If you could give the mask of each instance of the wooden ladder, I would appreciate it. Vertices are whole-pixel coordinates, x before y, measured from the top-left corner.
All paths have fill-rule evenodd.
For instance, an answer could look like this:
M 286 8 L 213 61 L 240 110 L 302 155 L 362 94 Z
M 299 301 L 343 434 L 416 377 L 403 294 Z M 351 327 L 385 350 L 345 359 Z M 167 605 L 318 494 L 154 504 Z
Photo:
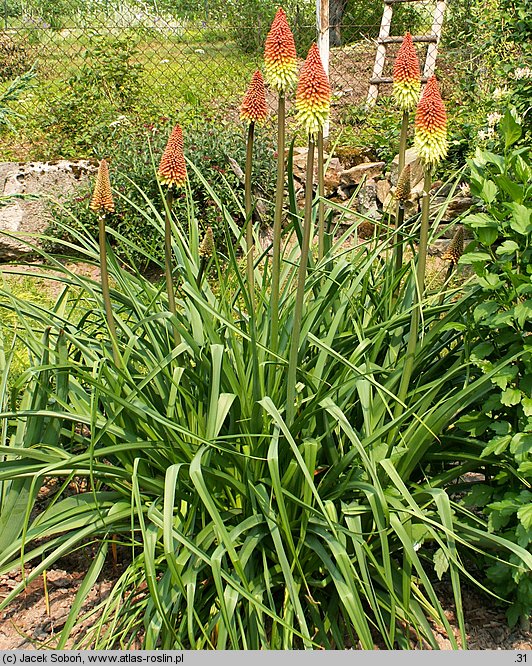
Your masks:
M 379 35 L 377 39 L 377 49 L 374 67 L 367 98 L 367 107 L 375 104 L 378 95 L 379 85 L 393 82 L 392 77 L 383 77 L 382 74 L 386 59 L 386 47 L 391 44 L 400 44 L 403 40 L 403 36 L 390 36 L 390 31 L 394 4 L 408 2 L 422 2 L 426 5 L 426 0 L 384 0 L 384 8 Z M 413 36 L 413 43 L 428 43 L 422 78 L 422 83 L 426 81 L 434 72 L 446 4 L 446 0 L 435 0 L 432 28 L 431 34 L 417 36 Z

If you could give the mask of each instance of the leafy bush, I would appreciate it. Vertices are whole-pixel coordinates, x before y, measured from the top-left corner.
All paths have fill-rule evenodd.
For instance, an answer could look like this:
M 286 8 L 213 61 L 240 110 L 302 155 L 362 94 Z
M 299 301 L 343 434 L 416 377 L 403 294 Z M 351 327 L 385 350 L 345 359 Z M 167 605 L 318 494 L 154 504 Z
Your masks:
M 16 40 L 10 35 L 4 32 L 0 36 L 0 81 L 6 81 L 21 75 L 31 67 L 28 50 L 24 44 Z
M 144 263 L 148 256 L 157 261 L 162 259 L 163 251 L 157 231 L 146 224 L 143 208 L 145 195 L 153 202 L 159 201 L 160 192 L 155 170 L 165 145 L 168 133 L 168 119 L 163 118 L 158 124 L 150 124 L 133 133 L 128 126 L 113 141 L 113 154 L 109 155 L 109 142 L 94 146 L 94 152 L 100 157 L 110 158 L 113 172 L 113 186 L 125 198 L 109 221 L 110 226 L 134 244 L 135 250 L 119 242 L 116 249 L 119 256 Z M 214 122 L 203 122 L 186 128 L 186 140 L 191 159 L 209 175 L 209 183 L 216 187 L 217 195 L 234 220 L 241 225 L 243 216 L 240 200 L 234 194 L 243 188 L 239 177 L 232 168 L 230 160 L 243 169 L 245 162 L 245 146 L 242 133 L 228 123 Z M 195 210 L 204 231 L 208 225 L 212 227 L 218 249 L 223 250 L 227 244 L 221 209 L 206 190 L 201 180 L 192 171 L 189 181 L 191 195 L 195 203 Z M 275 154 L 265 132 L 258 132 L 256 144 L 255 177 L 257 192 L 264 202 L 263 209 L 268 214 L 275 181 Z M 97 236 L 97 218 L 89 208 L 90 186 L 83 190 L 79 190 L 55 214 L 56 222 L 51 225 L 47 233 L 55 238 L 66 239 L 63 224 L 73 215 Z M 174 205 L 177 217 L 184 222 L 188 219 L 186 193 L 181 193 L 175 200 Z M 54 244 L 49 241 L 48 248 Z
M 532 541 L 532 494 L 530 490 L 532 479 L 532 345 L 530 322 L 532 318 L 532 156 L 530 146 L 515 148 L 523 129 L 514 115 L 509 110 L 501 121 L 504 154 L 497 154 L 479 149 L 469 162 L 471 192 L 478 200 L 478 211 L 466 216 L 463 222 L 472 230 L 475 239 L 460 261 L 472 265 L 478 277 L 473 293 L 477 304 L 473 311 L 470 357 L 478 376 L 490 374 L 502 360 L 506 363 L 503 369 L 491 376 L 493 388 L 487 400 L 474 405 L 474 410 L 459 421 L 458 426 L 471 437 L 482 443 L 481 458 L 485 461 L 487 478 L 472 489 L 465 501 L 465 505 L 481 507 L 488 517 L 489 532 L 506 536 L 528 550 Z M 512 556 L 507 561 L 499 561 L 485 570 L 491 586 L 500 596 L 513 600 L 508 612 L 509 624 L 514 625 L 520 617 L 525 623 L 532 609 L 532 574 Z
M 363 149 L 370 147 L 376 158 L 389 163 L 398 152 L 399 144 L 399 139 L 397 135 L 397 125 L 394 116 L 395 104 L 391 98 L 381 95 L 374 106 L 368 108 L 364 103 L 358 106 L 346 106 L 341 112 L 341 125 L 339 129 L 339 139 L 342 144 L 347 143 Z
M 135 116 L 139 103 L 141 90 L 140 79 L 142 66 L 133 60 L 137 52 L 134 40 L 129 37 L 106 37 L 93 35 L 88 46 L 83 55 L 83 63 L 79 72 L 64 82 L 64 90 L 59 98 L 44 91 L 44 111 L 41 118 L 41 125 L 47 132 L 52 149 L 63 157 L 77 157 L 91 146 L 112 136 L 117 123 L 124 122 L 129 114 Z

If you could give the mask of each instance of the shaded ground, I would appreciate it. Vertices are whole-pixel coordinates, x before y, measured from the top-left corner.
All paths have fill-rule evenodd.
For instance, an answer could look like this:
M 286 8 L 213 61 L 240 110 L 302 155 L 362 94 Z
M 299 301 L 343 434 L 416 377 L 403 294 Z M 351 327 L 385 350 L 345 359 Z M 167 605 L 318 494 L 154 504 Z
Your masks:
M 10 605 L 9 609 L 0 613 L 0 649 L 16 649 L 55 648 L 70 608 L 90 561 L 90 547 L 86 550 L 62 559 L 47 573 L 48 605 L 45 597 L 42 576 L 31 583 L 26 592 Z M 466 587 L 463 591 L 468 647 L 474 650 L 494 649 L 511 650 L 532 650 L 532 633 L 508 628 L 503 610 L 494 607 L 492 601 L 480 596 L 474 589 Z M 88 611 L 106 598 L 120 573 L 120 566 L 110 561 L 99 580 L 87 596 L 83 611 Z M 452 605 L 445 601 L 453 597 L 449 586 L 442 584 L 437 587 L 447 616 L 458 640 L 459 636 Z M 20 580 L 20 573 L 0 576 L 0 600 L 4 598 Z M 440 649 L 451 649 L 450 641 L 446 637 L 443 628 L 435 626 L 435 633 Z M 74 630 L 73 639 L 79 638 L 91 619 Z

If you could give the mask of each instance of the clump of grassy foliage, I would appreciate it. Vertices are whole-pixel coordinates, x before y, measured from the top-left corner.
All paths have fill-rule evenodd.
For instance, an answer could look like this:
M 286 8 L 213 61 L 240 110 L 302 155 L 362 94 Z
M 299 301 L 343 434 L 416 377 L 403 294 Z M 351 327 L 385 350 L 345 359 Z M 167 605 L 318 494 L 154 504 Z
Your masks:
M 227 237 L 225 257 L 218 250 L 208 257 L 214 281 L 203 280 L 200 217 L 188 190 L 184 209 L 169 210 L 163 199 L 144 194 L 138 205 L 117 188 L 115 196 L 134 208 L 162 247 L 166 215 L 170 221 L 176 308 L 170 309 L 164 284 L 151 283 L 133 263 L 124 267 L 109 247 L 105 253 L 116 336 L 110 332 L 101 282 L 69 272 L 53 254 L 40 250 L 47 265 L 60 273 L 65 288 L 48 311 L 2 288 L 2 307 L 26 323 L 23 341 L 31 352 L 31 364 L 15 405 L 2 385 L 0 556 L 0 574 L 31 562 L 33 570 L 0 604 L 4 608 L 34 579 L 89 539 L 97 544 L 97 554 L 85 576 L 57 643 L 62 648 L 80 618 L 85 594 L 99 576 L 114 545 L 131 553 L 109 596 L 88 613 L 93 623 L 77 644 L 96 648 L 127 647 L 140 635 L 144 648 L 215 649 L 373 648 L 376 641 L 390 649 L 409 649 L 413 643 L 438 649 L 430 619 L 444 627 L 454 648 L 459 647 L 436 591 L 436 577 L 449 576 L 462 646 L 466 645 L 460 582 L 473 580 L 469 564 L 480 555 L 495 565 L 502 562 L 515 574 L 532 567 L 532 555 L 517 542 L 488 529 L 487 520 L 457 501 L 454 484 L 470 471 L 484 472 L 483 444 L 447 435 L 463 416 L 490 397 L 494 381 L 515 364 L 521 352 L 510 350 L 479 374 L 467 346 L 469 318 L 483 293 L 425 289 L 418 265 L 428 242 L 435 238 L 446 206 L 432 219 L 415 217 L 347 250 L 364 216 L 358 216 L 343 233 L 329 228 L 320 257 L 298 265 L 317 224 L 318 202 L 308 178 L 306 212 L 299 210 L 290 177 L 279 275 L 273 279 L 269 253 L 255 233 L 253 289 L 237 256 L 247 252 L 246 241 L 207 171 L 189 158 L 188 170 L 216 205 Z M 34 519 L 31 514 L 43 477 L 87 478 L 88 490 L 66 499 L 59 490 L 51 503 Z M 79 218 L 64 228 L 74 241 L 63 245 L 97 267 L 102 256 L 88 226 Z M 396 244 L 417 242 L 422 227 L 424 250 L 400 266 L 391 260 Z M 110 227 L 106 232 L 138 256 L 148 256 L 135 239 Z M 272 349 L 271 283 L 278 284 L 275 345 Z M 341 218 L 352 211 L 333 203 Z M 2 356 L 4 375 L 9 371 L 9 356 Z M 291 151 L 286 172 L 293 173 Z M 148 255 L 164 271 L 163 261 Z

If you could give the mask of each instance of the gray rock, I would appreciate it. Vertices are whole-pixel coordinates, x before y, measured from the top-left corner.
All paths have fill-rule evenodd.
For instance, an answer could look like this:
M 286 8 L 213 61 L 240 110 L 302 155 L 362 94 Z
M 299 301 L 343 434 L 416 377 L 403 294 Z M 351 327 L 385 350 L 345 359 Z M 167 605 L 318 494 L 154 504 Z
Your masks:
M 385 162 L 370 162 L 366 163 L 362 163 L 340 173 L 340 183 L 343 185 L 357 185 L 361 183 L 364 178 L 369 179 L 376 178 L 382 174 L 385 166 Z
M 376 184 L 376 194 L 378 201 L 383 205 L 387 199 L 388 195 L 390 192 L 391 186 L 388 180 L 379 180 Z
M 378 220 L 382 217 L 377 205 L 377 192 L 375 180 L 369 179 L 365 184 L 358 195 L 358 211 L 371 219 Z
M 70 195 L 96 171 L 98 164 L 96 160 L 59 160 L 47 162 L 13 163 L 0 163 L 0 197 L 21 197 L 7 200 L 0 208 L 0 261 L 6 261 L 27 253 L 29 249 L 24 240 L 39 245 L 38 239 L 32 239 L 30 235 L 42 233 L 51 221 L 48 202 L 63 200 Z M 2 230 L 15 237 L 3 235 Z
M 410 164 L 411 170 L 411 188 L 414 190 L 418 183 L 423 182 L 424 174 L 424 168 L 415 148 L 411 147 L 406 150 L 405 155 L 405 166 Z M 390 178 L 391 182 L 394 186 L 397 184 L 398 174 L 399 155 L 396 155 L 393 160 L 390 166 Z

